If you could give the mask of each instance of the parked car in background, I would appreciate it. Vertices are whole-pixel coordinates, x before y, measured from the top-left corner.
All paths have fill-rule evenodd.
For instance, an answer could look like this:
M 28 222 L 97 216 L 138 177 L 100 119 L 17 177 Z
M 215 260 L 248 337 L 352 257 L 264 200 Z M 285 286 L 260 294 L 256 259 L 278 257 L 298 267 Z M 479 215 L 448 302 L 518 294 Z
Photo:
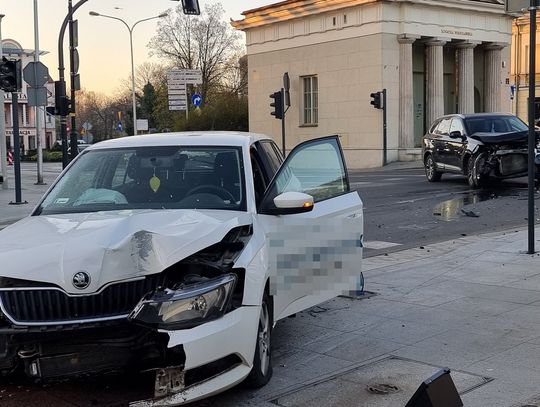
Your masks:
M 486 113 L 476 114 L 457 114 L 447 115 L 435 120 L 423 138 L 422 147 L 422 155 L 427 179 L 431 182 L 440 181 L 443 173 L 454 173 L 466 175 L 470 187 L 477 188 L 485 184 L 488 179 L 499 180 L 524 176 L 528 174 L 528 127 L 516 116 L 509 114 Z M 538 178 L 540 162 L 540 156 L 535 152 L 536 173 L 534 177 Z M 536 142 L 538 148 L 539 138 L 537 133 Z
M 255 388 L 266 384 L 272 375 L 270 334 L 276 321 L 357 287 L 362 255 L 363 211 L 359 193 L 350 190 L 346 166 L 337 136 L 310 140 L 295 147 L 285 161 L 271 138 L 249 133 L 203 132 L 136 136 L 106 141 L 89 146 L 71 163 L 52 186 L 30 216 L 0 231 L 0 376 L 18 372 L 38 380 L 55 380 L 104 373 L 144 370 L 154 374 L 153 392 L 138 405 L 169 406 L 182 404 L 220 392 L 246 379 Z

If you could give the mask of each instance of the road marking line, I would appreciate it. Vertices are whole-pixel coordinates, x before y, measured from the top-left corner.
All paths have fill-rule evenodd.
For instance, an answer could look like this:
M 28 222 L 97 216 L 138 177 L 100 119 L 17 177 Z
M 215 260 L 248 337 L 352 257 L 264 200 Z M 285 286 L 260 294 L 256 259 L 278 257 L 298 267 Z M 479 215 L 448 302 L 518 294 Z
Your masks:
M 392 247 L 399 246 L 402 244 L 384 241 L 367 241 L 365 242 L 364 243 L 364 248 L 376 250 L 389 248 Z

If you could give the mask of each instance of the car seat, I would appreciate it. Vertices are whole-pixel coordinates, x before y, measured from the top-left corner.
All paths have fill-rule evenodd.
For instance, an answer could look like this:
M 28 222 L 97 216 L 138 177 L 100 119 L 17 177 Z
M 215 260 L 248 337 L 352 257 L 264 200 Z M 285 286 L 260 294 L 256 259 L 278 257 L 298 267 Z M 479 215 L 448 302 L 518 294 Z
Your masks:
M 236 200 L 240 200 L 240 190 L 239 167 L 237 152 L 229 151 L 231 152 L 224 152 L 216 154 L 214 165 L 213 182 L 214 184 L 227 190 L 234 196 Z

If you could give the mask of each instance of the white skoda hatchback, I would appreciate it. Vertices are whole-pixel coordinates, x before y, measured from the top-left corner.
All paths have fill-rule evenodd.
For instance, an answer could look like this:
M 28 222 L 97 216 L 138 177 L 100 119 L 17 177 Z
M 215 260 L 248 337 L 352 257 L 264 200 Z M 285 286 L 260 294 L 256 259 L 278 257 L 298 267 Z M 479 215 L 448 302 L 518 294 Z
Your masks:
M 249 133 L 207 132 L 148 135 L 106 141 L 85 149 L 58 178 L 31 215 L 0 232 L 0 375 L 22 369 L 31 378 L 47 380 L 137 369 L 154 372 L 153 395 L 131 404 L 141 406 L 172 406 L 207 397 L 245 380 L 254 387 L 266 384 L 271 376 L 271 331 L 278 320 L 355 288 L 360 276 L 363 224 L 362 203 L 357 193 L 350 190 L 346 167 L 337 135 L 308 141 L 293 149 L 285 161 L 271 138 Z

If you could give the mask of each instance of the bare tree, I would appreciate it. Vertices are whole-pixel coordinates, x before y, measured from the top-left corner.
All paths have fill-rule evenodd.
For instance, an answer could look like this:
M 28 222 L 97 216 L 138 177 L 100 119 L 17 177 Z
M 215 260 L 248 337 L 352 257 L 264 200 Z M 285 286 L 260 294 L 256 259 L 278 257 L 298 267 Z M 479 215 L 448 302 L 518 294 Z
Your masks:
M 240 96 L 248 96 L 248 74 L 247 55 L 236 54 L 228 60 L 227 66 L 223 73 L 222 80 L 222 87 L 223 91 Z
M 167 71 L 171 68 L 167 65 L 146 61 L 136 67 L 136 72 L 135 89 L 137 94 L 142 94 L 144 88 L 149 82 L 153 87 L 166 86 L 166 77 Z M 123 94 L 131 92 L 132 81 L 131 80 L 131 74 L 126 79 L 122 80 L 120 92 Z
M 241 46 L 239 42 L 240 35 L 226 22 L 222 18 L 224 14 L 224 10 L 220 2 L 206 6 L 200 18 L 184 15 L 181 6 L 169 12 L 169 16 L 160 20 L 158 24 L 157 34 L 149 42 L 150 53 L 165 59 L 177 68 L 184 69 L 200 69 L 202 73 L 203 83 L 199 89 L 204 99 L 208 99 L 209 94 L 215 87 L 220 85 L 223 72 L 226 68 L 231 56 L 238 52 Z

